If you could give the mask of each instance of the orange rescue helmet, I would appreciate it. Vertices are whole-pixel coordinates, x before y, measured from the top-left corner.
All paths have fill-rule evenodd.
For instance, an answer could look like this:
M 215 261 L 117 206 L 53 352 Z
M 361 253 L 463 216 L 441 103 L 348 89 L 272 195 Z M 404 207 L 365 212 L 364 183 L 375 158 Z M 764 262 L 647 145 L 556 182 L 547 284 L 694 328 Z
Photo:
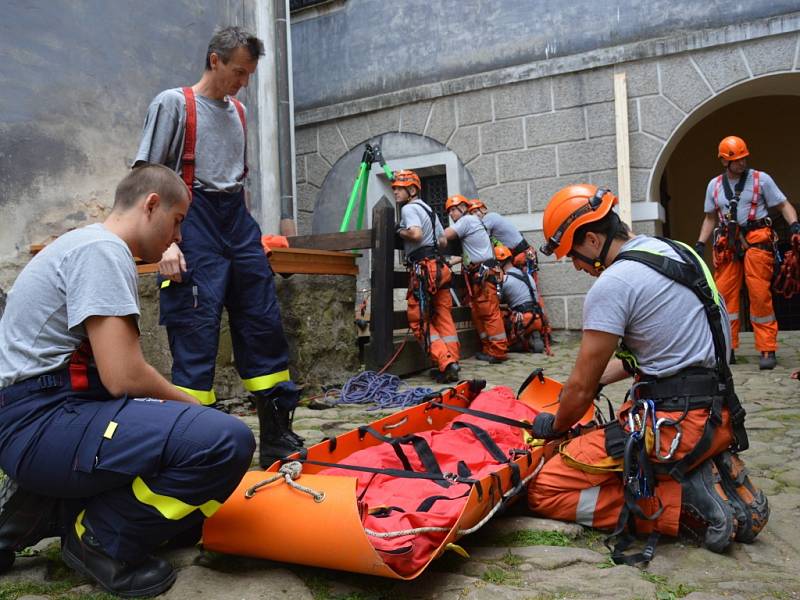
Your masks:
M 394 178 L 391 183 L 391 188 L 416 186 L 418 192 L 421 192 L 421 185 L 419 176 L 413 170 L 399 170 L 394 173 Z
M 472 199 L 468 201 L 469 211 L 471 213 L 476 210 L 481 209 L 486 209 L 485 204 L 479 199 Z
M 718 157 L 730 161 L 734 161 L 749 156 L 749 152 L 743 139 L 736 136 L 727 136 L 719 143 L 718 152 Z
M 460 205 L 465 203 L 469 208 L 470 202 L 467 198 L 459 194 L 458 194 L 448 197 L 445 206 L 446 210 L 448 211 L 452 208 Z
M 506 246 L 502 245 L 498 245 L 494 247 L 494 254 L 497 261 L 502 262 L 508 259 L 512 259 L 512 254 L 510 250 Z
M 602 188 L 589 184 L 578 184 L 565 187 L 552 196 L 544 212 L 543 219 L 543 231 L 546 241 L 540 248 L 541 252 L 548 256 L 554 253 L 558 259 L 562 258 L 572 250 L 573 240 L 576 230 L 584 224 L 600 220 L 607 215 L 613 206 L 618 204 L 618 198 L 608 189 Z

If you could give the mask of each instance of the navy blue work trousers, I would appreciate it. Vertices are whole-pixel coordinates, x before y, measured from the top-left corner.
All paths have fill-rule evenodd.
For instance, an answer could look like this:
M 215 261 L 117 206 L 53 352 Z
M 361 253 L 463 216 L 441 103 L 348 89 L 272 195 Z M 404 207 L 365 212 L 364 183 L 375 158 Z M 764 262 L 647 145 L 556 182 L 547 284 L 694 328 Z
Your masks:
M 134 561 L 183 531 L 196 526 L 213 513 L 235 488 L 250 465 L 255 443 L 252 433 L 242 421 L 214 409 L 179 402 L 149 399 L 112 398 L 100 383 L 95 371 L 90 372 L 90 390 L 73 391 L 67 369 L 46 376 L 33 378 L 0 390 L 0 467 L 23 487 L 34 492 L 67 500 L 73 512 L 64 527 L 73 526 L 79 513 L 109 555 L 120 560 Z
M 243 193 L 213 193 L 194 189 L 192 204 L 182 225 L 182 241 L 180 245 L 188 268 L 180 283 L 161 279 L 160 304 L 160 323 L 166 326 L 173 359 L 172 382 L 196 397 L 204 404 L 213 404 L 215 400 L 213 385 L 223 305 L 228 311 L 235 364 L 245 388 L 251 392 L 268 392 L 276 385 L 290 380 L 288 368 L 288 347 L 281 322 L 273 274 L 261 243 L 261 230 L 246 208 Z

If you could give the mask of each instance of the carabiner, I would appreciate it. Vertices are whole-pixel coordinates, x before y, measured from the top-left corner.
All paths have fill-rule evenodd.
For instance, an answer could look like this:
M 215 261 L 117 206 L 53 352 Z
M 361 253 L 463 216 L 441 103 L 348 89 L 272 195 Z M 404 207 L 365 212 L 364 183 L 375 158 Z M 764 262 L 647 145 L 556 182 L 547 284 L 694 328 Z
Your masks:
M 655 422 L 654 431 L 654 435 L 655 455 L 656 459 L 663 462 L 672 459 L 680 443 L 682 435 L 682 430 L 679 423 L 671 419 L 665 417 L 661 417 Z M 674 427 L 677 432 L 671 443 L 668 452 L 662 455 L 661 450 L 660 430 L 663 425 Z

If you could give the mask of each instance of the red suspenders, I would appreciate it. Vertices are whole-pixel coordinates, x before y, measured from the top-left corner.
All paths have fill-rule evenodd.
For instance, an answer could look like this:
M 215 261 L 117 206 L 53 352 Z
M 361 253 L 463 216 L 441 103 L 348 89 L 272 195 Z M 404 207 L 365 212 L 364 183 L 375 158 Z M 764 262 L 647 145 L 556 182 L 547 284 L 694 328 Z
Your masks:
M 755 217 L 760 190 L 759 181 L 760 172 L 756 170 L 753 170 L 753 187 L 751 204 L 748 216 L 748 221 L 754 221 Z M 713 198 L 720 222 L 724 221 L 718 201 L 719 191 L 722 185 L 722 174 L 716 180 L 713 194 Z M 731 216 L 736 220 L 736 215 Z
M 183 150 L 181 157 L 182 167 L 182 178 L 191 191 L 193 186 L 195 166 L 195 152 L 197 128 L 196 101 L 192 88 L 187 86 L 182 88 L 183 93 L 185 97 L 186 109 L 186 125 Z M 229 97 L 236 109 L 242 125 L 245 140 L 244 167 L 243 178 L 247 176 L 248 170 L 246 158 L 246 145 L 247 135 L 245 115 L 243 105 L 235 98 Z

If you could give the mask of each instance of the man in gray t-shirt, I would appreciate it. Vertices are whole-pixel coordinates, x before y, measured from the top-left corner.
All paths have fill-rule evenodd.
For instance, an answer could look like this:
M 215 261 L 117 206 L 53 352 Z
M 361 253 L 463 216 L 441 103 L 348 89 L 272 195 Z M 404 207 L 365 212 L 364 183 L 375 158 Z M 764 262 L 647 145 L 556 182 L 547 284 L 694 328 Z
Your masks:
M 709 549 L 721 553 L 733 540 L 752 541 L 769 516 L 764 494 L 740 494 L 736 468 L 743 463 L 727 450 L 739 451 L 748 447 L 743 414 L 727 363 L 729 343 L 726 309 L 702 260 L 687 246 L 673 241 L 633 235 L 613 209 L 618 199 L 608 190 L 581 183 L 562 189 L 551 198 L 542 217 L 546 242 L 541 249 L 545 254 L 571 258 L 574 267 L 598 279 L 585 298 L 583 335 L 576 363 L 557 399 L 555 414 L 550 399 L 533 398 L 542 409 L 532 424 L 533 438 L 559 439 L 590 410 L 601 386 L 635 374 L 636 380 L 612 424 L 575 437 L 563 445 L 558 456 L 546 464 L 527 493 L 530 509 L 544 516 L 570 520 L 601 529 L 678 535 L 681 519 L 690 514 L 705 525 L 704 542 Z M 612 556 L 618 561 L 631 541 L 622 536 Z M 656 542 L 651 538 L 646 556 L 651 556 Z M 619 360 L 612 358 L 620 341 Z M 636 563 L 637 556 L 623 557 Z
M 438 241 L 440 249 L 446 248 L 448 241 L 460 239 L 464 251 L 463 262 L 463 272 L 467 285 L 473 323 L 480 336 L 483 351 L 474 355 L 477 359 L 496 364 L 507 359 L 508 343 L 497 296 L 498 270 L 493 247 L 486 229 L 478 218 L 468 213 L 470 203 L 463 195 L 455 195 L 447 198 L 446 207 L 454 225 L 445 229 Z
M 405 260 L 409 273 L 409 285 L 406 297 L 409 327 L 436 368 L 431 373 L 439 383 L 459 381 L 460 342 L 452 316 L 452 301 L 450 286 L 452 275 L 450 267 L 437 248 L 437 239 L 444 231 L 438 218 L 430 207 L 420 198 L 421 184 L 419 176 L 412 170 L 399 170 L 394 173 L 392 184 L 393 195 L 400 208 L 400 222 L 397 228 L 397 235 L 402 239 Z
M 234 417 L 198 406 L 196 400 L 170 383 L 145 361 L 139 342 L 136 256 L 150 263 L 158 260 L 168 245 L 181 240 L 180 227 L 191 203 L 187 188 L 176 174 L 162 165 L 148 165 L 130 172 L 117 187 L 113 210 L 104 222 L 68 232 L 47 246 L 22 270 L 9 293 L 7 306 L 0 323 L 0 467 L 6 475 L 0 490 L 0 572 L 12 566 L 15 552 L 52 535 L 63 535 L 62 556 L 65 564 L 95 580 L 105 589 L 125 597 L 160 594 L 171 586 L 176 576 L 170 564 L 149 554 L 172 537 L 199 527 L 231 493 L 250 464 L 255 445 L 250 429 Z M 68 500 L 62 508 L 54 495 Z
M 172 245 L 160 260 L 160 323 L 166 327 L 172 355 L 172 382 L 207 406 L 216 404 L 214 384 L 222 312 L 225 307 L 229 316 L 235 364 L 245 389 L 253 395 L 259 418 L 259 463 L 263 467 L 303 447 L 303 439 L 291 430 L 292 418 L 300 393 L 290 376 L 288 344 L 283 329 L 272 270 L 261 243 L 262 231 L 246 207 L 244 186 L 246 175 L 246 109 L 234 96 L 246 86 L 265 50 L 261 40 L 236 26 L 216 31 L 208 46 L 204 74 L 194 86 L 167 90 L 156 96 L 149 106 L 135 164 L 154 162 L 165 165 L 179 173 L 193 192 L 192 208 L 184 225 L 182 243 Z
M 730 135 L 720 142 L 717 152 L 725 171 L 710 180 L 706 189 L 704 205 L 705 215 L 695 248 L 700 255 L 704 253 L 706 243 L 717 225 L 712 249 L 716 283 L 730 311 L 732 340 L 732 349 L 738 349 L 740 323 L 739 308 L 742 283 L 746 282 L 749 299 L 750 321 L 753 327 L 755 346 L 760 353 L 759 369 L 773 369 L 776 365 L 776 358 L 778 325 L 772 303 L 772 281 L 774 264 L 773 243 L 775 236 L 767 210 L 773 208 L 780 212 L 789 226 L 791 234 L 800 238 L 800 227 L 795 209 L 771 177 L 767 173 L 747 168 L 749 152 L 743 139 Z

